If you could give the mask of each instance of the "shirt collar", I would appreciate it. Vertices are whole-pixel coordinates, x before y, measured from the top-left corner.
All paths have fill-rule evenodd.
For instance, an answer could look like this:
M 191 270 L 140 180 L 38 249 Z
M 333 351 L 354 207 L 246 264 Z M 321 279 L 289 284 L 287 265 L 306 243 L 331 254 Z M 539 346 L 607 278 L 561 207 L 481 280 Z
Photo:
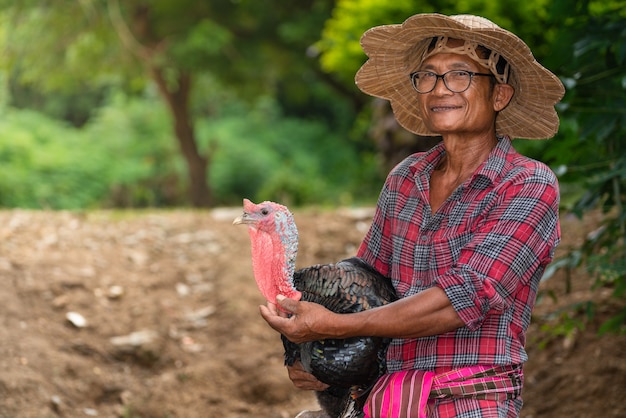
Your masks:
M 484 178 L 488 180 L 493 184 L 495 183 L 503 171 L 508 160 L 508 155 L 513 152 L 515 152 L 511 144 L 511 139 L 507 136 L 498 136 L 498 143 L 490 153 L 487 159 L 477 170 L 472 177 L 472 183 L 479 178 Z
M 498 143 L 490 153 L 486 161 L 479 167 L 470 180 L 470 185 L 482 178 L 493 184 L 503 170 L 508 160 L 507 156 L 514 151 L 509 136 L 498 136 Z M 415 177 L 422 176 L 428 176 L 428 178 L 446 152 L 442 141 L 421 155 L 409 168 Z

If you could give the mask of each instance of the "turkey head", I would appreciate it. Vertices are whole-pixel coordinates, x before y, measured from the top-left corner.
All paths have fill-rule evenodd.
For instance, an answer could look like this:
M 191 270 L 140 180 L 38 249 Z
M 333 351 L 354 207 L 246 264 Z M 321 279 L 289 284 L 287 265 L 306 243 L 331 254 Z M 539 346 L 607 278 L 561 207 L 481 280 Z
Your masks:
M 242 224 L 247 225 L 251 243 L 253 273 L 259 289 L 268 302 L 276 303 L 276 297 L 279 293 L 291 299 L 300 300 L 302 294 L 295 289 L 293 282 L 298 243 L 298 231 L 292 214 L 285 206 L 272 202 L 267 201 L 256 204 L 247 199 L 243 199 L 243 214 L 235 219 L 233 225 Z

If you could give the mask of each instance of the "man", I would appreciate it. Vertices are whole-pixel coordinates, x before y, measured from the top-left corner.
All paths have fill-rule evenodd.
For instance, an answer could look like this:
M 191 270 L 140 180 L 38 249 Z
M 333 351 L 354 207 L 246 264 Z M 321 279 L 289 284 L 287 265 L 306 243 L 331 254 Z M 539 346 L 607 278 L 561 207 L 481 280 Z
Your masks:
M 356 83 L 363 92 L 390 100 L 396 118 L 405 129 L 420 135 L 440 135 L 443 141 L 429 151 L 409 156 L 391 171 L 380 194 L 373 222 L 357 254 L 381 273 L 391 278 L 400 300 L 386 306 L 354 314 L 338 315 L 314 304 L 281 298 L 278 303 L 292 315 L 288 318 L 271 304 L 261 307 L 261 314 L 272 327 L 295 342 L 366 335 L 394 338 L 387 354 L 388 374 L 382 377 L 370 393 L 365 410 L 365 417 L 518 417 L 521 409 L 522 365 L 526 361 L 525 338 L 540 279 L 560 239 L 558 216 L 559 193 L 556 177 L 545 165 L 518 154 L 511 145 L 511 138 L 541 139 L 553 136 L 559 128 L 554 105 L 565 93 L 557 77 L 539 64 L 523 40 L 482 17 L 465 15 L 418 14 L 401 24 L 376 27 L 363 34 L 362 45 L 369 59 L 357 73 Z M 289 369 L 290 377 L 299 388 L 321 390 L 326 386 L 296 365 Z

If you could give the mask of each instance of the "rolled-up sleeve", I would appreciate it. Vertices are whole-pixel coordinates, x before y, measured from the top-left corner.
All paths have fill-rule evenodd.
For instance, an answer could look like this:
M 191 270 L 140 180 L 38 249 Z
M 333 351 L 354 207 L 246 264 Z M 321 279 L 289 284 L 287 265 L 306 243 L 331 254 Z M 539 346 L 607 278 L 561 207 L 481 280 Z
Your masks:
M 479 328 L 490 313 L 500 313 L 508 309 L 523 288 L 529 286 L 531 281 L 538 281 L 546 266 L 552 259 L 554 250 L 560 238 L 558 215 L 559 194 L 557 181 L 552 172 L 546 169 L 536 169 L 528 173 L 524 172 L 518 177 L 501 187 L 469 242 L 460 249 L 459 257 L 453 267 L 437 277 L 434 283 L 445 291 L 455 309 L 470 331 Z

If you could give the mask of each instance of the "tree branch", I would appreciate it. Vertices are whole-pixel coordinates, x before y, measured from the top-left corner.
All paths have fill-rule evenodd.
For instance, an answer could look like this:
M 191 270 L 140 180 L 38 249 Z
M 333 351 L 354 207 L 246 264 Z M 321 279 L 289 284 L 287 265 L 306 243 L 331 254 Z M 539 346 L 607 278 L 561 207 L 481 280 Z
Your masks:
M 112 24 L 123 45 L 136 56 L 149 65 L 153 56 L 153 52 L 138 41 L 131 31 L 123 18 L 119 2 L 119 0 L 108 0 L 107 4 L 108 14 Z

